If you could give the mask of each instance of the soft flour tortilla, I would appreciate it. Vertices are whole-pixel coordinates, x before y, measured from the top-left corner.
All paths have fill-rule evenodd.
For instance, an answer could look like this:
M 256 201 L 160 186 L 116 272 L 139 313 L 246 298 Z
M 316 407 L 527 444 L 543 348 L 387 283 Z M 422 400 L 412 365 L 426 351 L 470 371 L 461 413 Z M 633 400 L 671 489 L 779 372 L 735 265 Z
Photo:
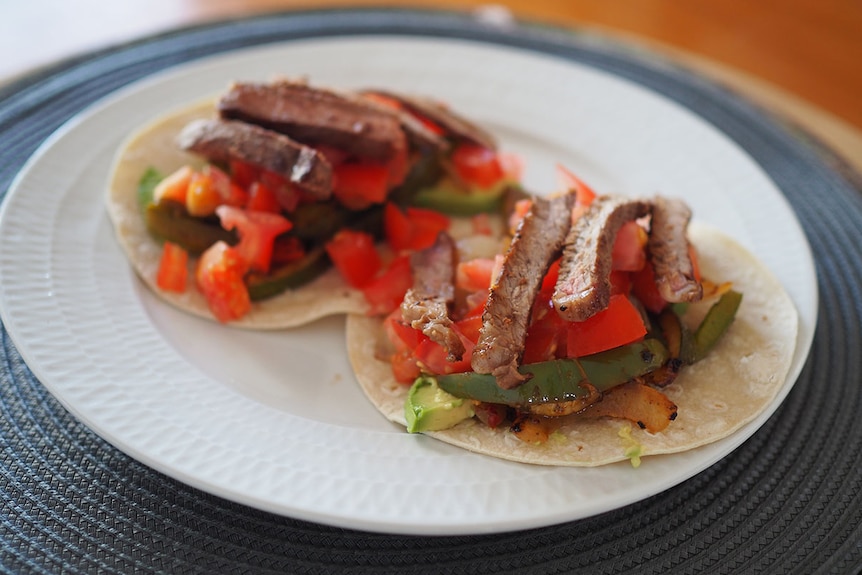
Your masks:
M 137 192 L 138 182 L 148 167 L 152 167 L 167 175 L 186 164 L 198 166 L 204 163 L 201 158 L 181 151 L 174 139 L 188 122 L 199 118 L 216 117 L 214 101 L 207 100 L 185 109 L 167 115 L 146 126 L 125 142 L 115 159 L 107 197 L 107 209 L 118 239 L 138 275 L 160 297 L 171 304 L 190 313 L 214 320 L 203 296 L 194 286 L 192 281 L 184 294 L 161 291 L 155 284 L 162 246 L 148 232 L 138 205 Z M 325 316 L 353 311 L 362 312 L 368 308 L 361 292 L 347 287 L 336 270 L 331 269 L 314 281 L 301 287 L 253 304 L 249 314 L 229 325 L 252 329 L 275 329 L 299 326 Z M 196 259 L 190 257 L 190 278 L 194 277 L 193 272 Z
M 662 433 L 652 434 L 622 419 L 571 419 L 544 445 L 527 444 L 505 430 L 493 430 L 473 419 L 465 421 L 450 429 L 426 434 L 445 442 L 473 451 L 505 459 L 535 464 L 570 466 L 597 466 L 627 459 L 626 450 L 639 444 L 641 456 L 684 451 L 724 438 L 752 420 L 770 404 L 785 383 L 795 346 L 798 323 L 795 307 L 777 279 L 744 248 L 720 232 L 704 226 L 691 225 L 689 236 L 698 250 L 702 274 L 716 282 L 732 281 L 736 290 L 743 292 L 743 300 L 734 323 L 707 358 L 694 365 L 686 367 L 674 383 L 663 390 L 678 405 L 678 416 Z M 358 380 L 368 398 L 389 420 L 405 425 L 404 404 L 408 387 L 394 381 L 389 363 L 377 359 L 375 352 L 386 345 L 381 320 L 359 315 L 349 315 L 347 323 L 347 340 L 350 359 Z M 684 319 L 696 326 L 713 301 L 691 306 Z M 621 438 L 620 430 L 630 430 L 630 439 Z

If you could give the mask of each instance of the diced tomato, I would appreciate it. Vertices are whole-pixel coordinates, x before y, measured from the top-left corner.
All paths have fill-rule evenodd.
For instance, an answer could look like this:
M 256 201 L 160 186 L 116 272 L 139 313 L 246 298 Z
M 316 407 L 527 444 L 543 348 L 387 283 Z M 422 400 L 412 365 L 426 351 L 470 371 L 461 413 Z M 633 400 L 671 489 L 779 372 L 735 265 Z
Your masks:
M 186 203 L 186 198 L 190 182 L 195 171 L 191 166 L 186 165 L 180 168 L 159 182 L 154 189 L 153 196 L 154 203 L 159 203 L 163 200 L 169 200 L 184 204 Z
M 288 180 L 280 175 L 268 170 L 262 170 L 258 180 L 272 191 L 282 209 L 288 213 L 295 211 L 302 198 L 301 191 Z
M 162 290 L 182 293 L 186 290 L 188 271 L 187 267 L 188 259 L 188 252 L 183 248 L 176 244 L 166 241 L 164 244 L 157 275 L 156 285 Z
M 630 293 L 632 284 L 630 272 L 621 271 L 617 270 L 613 270 L 610 274 L 611 292 L 613 294 L 623 294 L 627 295 Z
M 384 327 L 387 338 L 397 351 L 403 351 L 412 352 L 422 339 L 422 333 L 412 327 L 403 320 L 400 308 L 396 308 L 384 319 Z
M 468 143 L 462 143 L 456 147 L 451 156 L 451 161 L 455 171 L 459 178 L 469 185 L 481 189 L 487 189 L 499 182 L 506 175 L 495 151 L 476 144 Z
M 543 292 L 552 292 L 558 280 L 561 259 L 557 257 L 551 264 L 543 279 L 541 290 Z
M 512 213 L 510 214 L 508 222 L 510 232 L 514 234 L 521 222 L 530 210 L 532 206 L 532 200 L 528 199 L 522 199 L 515 202 Z
M 440 232 L 449 229 L 450 221 L 448 217 L 438 212 L 429 209 L 410 207 L 403 211 L 390 201 L 384 208 L 384 232 L 388 243 L 396 251 L 410 250 L 414 251 L 424 249 L 431 246 L 436 240 Z
M 406 136 L 403 136 L 397 144 L 395 153 L 391 159 L 387 162 L 386 166 L 388 173 L 387 187 L 391 189 L 399 185 L 405 181 L 410 169 L 409 155 L 408 150 L 408 142 Z
M 272 253 L 270 267 L 276 267 L 296 261 L 304 257 L 306 253 L 301 240 L 295 236 L 285 235 L 279 235 L 274 240 Z
M 228 174 L 219 168 L 211 164 L 207 164 L 202 168 L 202 173 L 210 178 L 213 188 L 221 198 L 221 203 L 224 204 L 237 207 L 244 207 L 248 200 L 248 193 L 240 186 L 237 183 L 233 182 Z
M 522 363 L 534 363 L 542 361 L 546 361 L 565 356 L 567 337 L 568 322 L 559 316 L 551 302 L 551 297 L 553 293 L 553 284 L 548 288 L 542 288 L 534 306 L 532 322 L 528 329 Z
M 222 204 L 216 211 L 222 226 L 227 230 L 236 229 L 240 239 L 236 247 L 237 251 L 251 269 L 265 273 L 269 271 L 271 262 L 275 237 L 293 228 L 291 222 L 279 214 L 246 210 Z
M 243 279 L 247 269 L 247 265 L 237 250 L 220 240 L 214 244 L 202 254 L 199 260 L 195 276 L 197 285 L 207 301 L 209 308 L 218 321 L 227 322 L 241 318 L 250 310 L 251 306 L 248 290 Z
M 229 169 L 232 180 L 238 185 L 248 190 L 254 182 L 257 181 L 260 175 L 261 169 L 249 163 L 234 159 L 229 160 Z
M 274 192 L 262 182 L 256 181 L 249 186 L 249 197 L 246 205 L 246 209 L 250 210 L 274 213 L 280 213 L 282 208 Z
M 387 165 L 367 162 L 348 162 L 336 166 L 333 171 L 334 180 L 333 189 L 333 194 L 342 204 L 350 209 L 363 209 L 373 204 L 385 201 L 388 192 L 390 174 Z
M 628 221 L 623 224 L 616 235 L 612 256 L 612 266 L 614 270 L 625 271 L 636 271 L 642 269 L 646 261 L 645 247 L 648 239 L 646 231 L 635 221 Z
M 558 180 L 563 189 L 574 190 L 576 194 L 576 206 L 589 206 L 596 197 L 595 191 L 568 169 L 558 164 L 557 169 Z
M 210 177 L 202 172 L 194 172 L 190 178 L 186 200 L 186 207 L 189 214 L 193 216 L 200 217 L 212 215 L 217 207 L 222 204 L 222 198 L 216 190 Z
M 648 310 L 654 313 L 658 313 L 662 311 L 667 304 L 664 298 L 660 294 L 656 285 L 654 268 L 651 262 L 647 261 L 642 269 L 634 273 L 630 274 L 632 286 L 632 293 L 643 305 Z
M 625 295 L 617 294 L 611 296 L 608 308 L 582 322 L 572 322 L 568 324 L 566 351 L 568 357 L 579 357 L 611 349 L 634 342 L 644 337 L 646 330 L 641 314 Z
M 456 322 L 455 323 L 459 332 L 467 339 L 474 343 L 478 342 L 479 337 L 482 325 L 483 325 L 481 311 L 477 314 L 474 313 Z
M 412 352 L 408 351 L 401 351 L 391 355 L 389 359 L 391 366 L 392 372 L 396 382 L 406 384 L 412 384 L 421 373 L 419 365 Z
M 481 212 L 483 213 L 476 214 L 471 217 L 472 230 L 475 235 L 485 235 L 489 236 L 493 234 L 490 216 L 487 212 Z
M 362 288 L 366 300 L 369 304 L 369 314 L 374 315 L 388 314 L 400 306 L 406 292 L 412 285 L 412 275 L 410 267 L 409 256 L 396 257 L 389 265 L 384 272 L 373 279 Z
M 375 277 L 382 267 L 382 261 L 376 248 L 374 239 L 369 233 L 347 229 L 342 229 L 325 244 L 325 248 L 334 265 L 348 284 L 353 287 L 360 288 L 369 284 Z
M 456 324 L 454 328 L 465 347 L 465 351 L 460 361 L 450 362 L 447 358 L 447 353 L 443 347 L 425 336 L 414 351 L 414 355 L 425 372 L 436 374 L 443 374 L 460 373 L 472 371 L 471 356 L 475 344 L 459 332 Z
M 475 259 L 459 262 L 456 267 L 455 282 L 456 287 L 468 292 L 473 292 L 489 289 L 493 278 L 492 275 L 495 265 L 495 259 L 489 258 L 475 258 Z

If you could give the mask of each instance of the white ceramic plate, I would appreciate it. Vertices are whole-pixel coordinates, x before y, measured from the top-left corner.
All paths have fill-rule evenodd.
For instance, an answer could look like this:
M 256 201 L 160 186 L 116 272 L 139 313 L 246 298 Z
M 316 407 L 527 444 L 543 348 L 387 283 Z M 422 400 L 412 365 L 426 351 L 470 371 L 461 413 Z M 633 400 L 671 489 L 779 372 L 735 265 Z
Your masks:
M 0 306 L 4 323 L 31 370 L 62 403 L 93 430 L 130 455 L 167 474 L 209 492 L 262 509 L 302 519 L 367 530 L 419 534 L 483 533 L 547 525 L 597 514 L 654 495 L 696 474 L 732 451 L 760 427 L 788 393 L 807 355 L 816 320 L 817 296 L 814 269 L 807 243 L 784 198 L 753 160 L 715 128 L 687 110 L 639 86 L 583 66 L 534 53 L 467 42 L 399 37 L 357 37 L 303 41 L 235 52 L 168 71 L 127 88 L 73 119 L 40 148 L 13 184 L 0 218 Z M 681 195 L 688 200 L 697 218 L 721 227 L 758 255 L 779 276 L 800 311 L 800 335 L 792 369 L 781 394 L 763 416 L 729 438 L 690 452 L 646 459 L 638 470 L 626 463 L 591 469 L 537 467 L 494 460 L 410 434 L 386 422 L 366 400 L 354 380 L 345 353 L 343 318 L 330 318 L 298 330 L 251 334 L 188 316 L 162 304 L 137 280 L 116 243 L 102 202 L 113 153 L 133 129 L 166 111 L 220 91 L 233 79 L 266 80 L 277 74 L 310 77 L 317 85 L 384 87 L 439 97 L 500 135 L 504 148 L 521 153 L 528 162 L 527 181 L 536 190 L 553 190 L 555 162 L 567 165 L 604 193 Z

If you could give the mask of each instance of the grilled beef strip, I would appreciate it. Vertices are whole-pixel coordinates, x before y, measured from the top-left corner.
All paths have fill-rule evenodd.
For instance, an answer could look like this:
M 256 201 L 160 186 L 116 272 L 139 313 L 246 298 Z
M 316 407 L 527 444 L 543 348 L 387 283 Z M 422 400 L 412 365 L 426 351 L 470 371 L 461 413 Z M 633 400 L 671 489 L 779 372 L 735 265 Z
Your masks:
M 396 114 L 367 104 L 357 97 L 352 97 L 327 90 L 312 87 L 302 82 L 281 80 L 270 83 L 234 83 L 218 102 L 218 110 L 222 118 L 240 120 L 262 126 L 284 134 L 309 146 L 327 145 L 354 156 L 378 162 L 386 162 L 407 149 L 407 140 Z
M 442 232 L 431 247 L 411 253 L 410 262 L 415 284 L 407 292 L 401 305 L 402 318 L 414 328 L 421 331 L 433 341 L 441 345 L 447 351 L 447 360 L 452 362 L 461 360 L 465 351 L 464 346 L 459 336 L 452 328 L 452 321 L 449 316 L 449 306 L 454 302 L 455 243 L 447 233 Z
M 693 266 L 689 252 L 689 243 L 686 236 L 686 230 L 691 217 L 691 210 L 682 200 L 670 198 L 655 197 L 652 202 L 652 214 L 648 246 L 648 251 L 654 268 L 657 288 L 667 302 L 696 302 L 703 298 L 703 286 L 695 279 Z
M 446 133 L 472 142 L 493 150 L 497 149 L 497 143 L 494 136 L 477 125 L 452 110 L 444 104 L 429 98 L 414 96 L 409 96 L 381 90 L 368 90 L 367 92 L 381 95 L 398 101 L 408 110 L 426 118 L 443 129 Z
M 612 252 L 615 238 L 621 226 L 627 221 L 638 219 L 650 213 L 650 204 L 644 201 L 612 196 L 600 196 L 593 201 L 586 212 L 573 223 L 563 250 L 559 275 L 552 300 L 560 316 L 568 321 L 583 321 L 606 308 L 609 304 L 611 292 L 610 274 L 612 270 Z
M 182 130 L 177 139 L 179 146 L 183 149 L 203 156 L 212 161 L 221 162 L 237 159 L 262 167 L 284 177 L 319 199 L 327 199 L 332 193 L 332 168 L 327 159 L 313 149 L 294 141 L 287 136 L 256 126 L 237 121 L 211 120 L 202 119 L 191 122 Z
M 534 198 L 530 210 L 521 222 L 506 254 L 501 271 L 491 287 L 488 300 L 485 306 L 479 338 L 471 357 L 471 365 L 474 371 L 494 375 L 500 388 L 511 389 L 525 381 L 526 377 L 517 371 L 523 352 L 531 311 L 543 278 L 550 265 L 560 252 L 571 223 L 571 214 L 575 198 L 574 194 L 567 194 L 550 199 Z

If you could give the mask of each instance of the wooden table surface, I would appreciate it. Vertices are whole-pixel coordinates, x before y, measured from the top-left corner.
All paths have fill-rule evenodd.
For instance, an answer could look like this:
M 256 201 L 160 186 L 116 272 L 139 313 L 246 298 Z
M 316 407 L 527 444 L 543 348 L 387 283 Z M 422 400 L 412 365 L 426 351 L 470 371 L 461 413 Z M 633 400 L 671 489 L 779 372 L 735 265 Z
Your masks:
M 0 12 L 0 83 L 60 59 L 186 25 L 281 10 L 371 5 L 472 10 L 504 7 L 517 18 L 562 26 L 591 29 L 628 42 L 634 42 L 670 56 L 745 93 L 750 98 L 802 124 L 862 171 L 862 1 L 850 0 L 506 0 L 492 4 L 477 1 L 411 0 L 380 2 L 289 0 L 32 0 L 20 1 L 4 0 Z

